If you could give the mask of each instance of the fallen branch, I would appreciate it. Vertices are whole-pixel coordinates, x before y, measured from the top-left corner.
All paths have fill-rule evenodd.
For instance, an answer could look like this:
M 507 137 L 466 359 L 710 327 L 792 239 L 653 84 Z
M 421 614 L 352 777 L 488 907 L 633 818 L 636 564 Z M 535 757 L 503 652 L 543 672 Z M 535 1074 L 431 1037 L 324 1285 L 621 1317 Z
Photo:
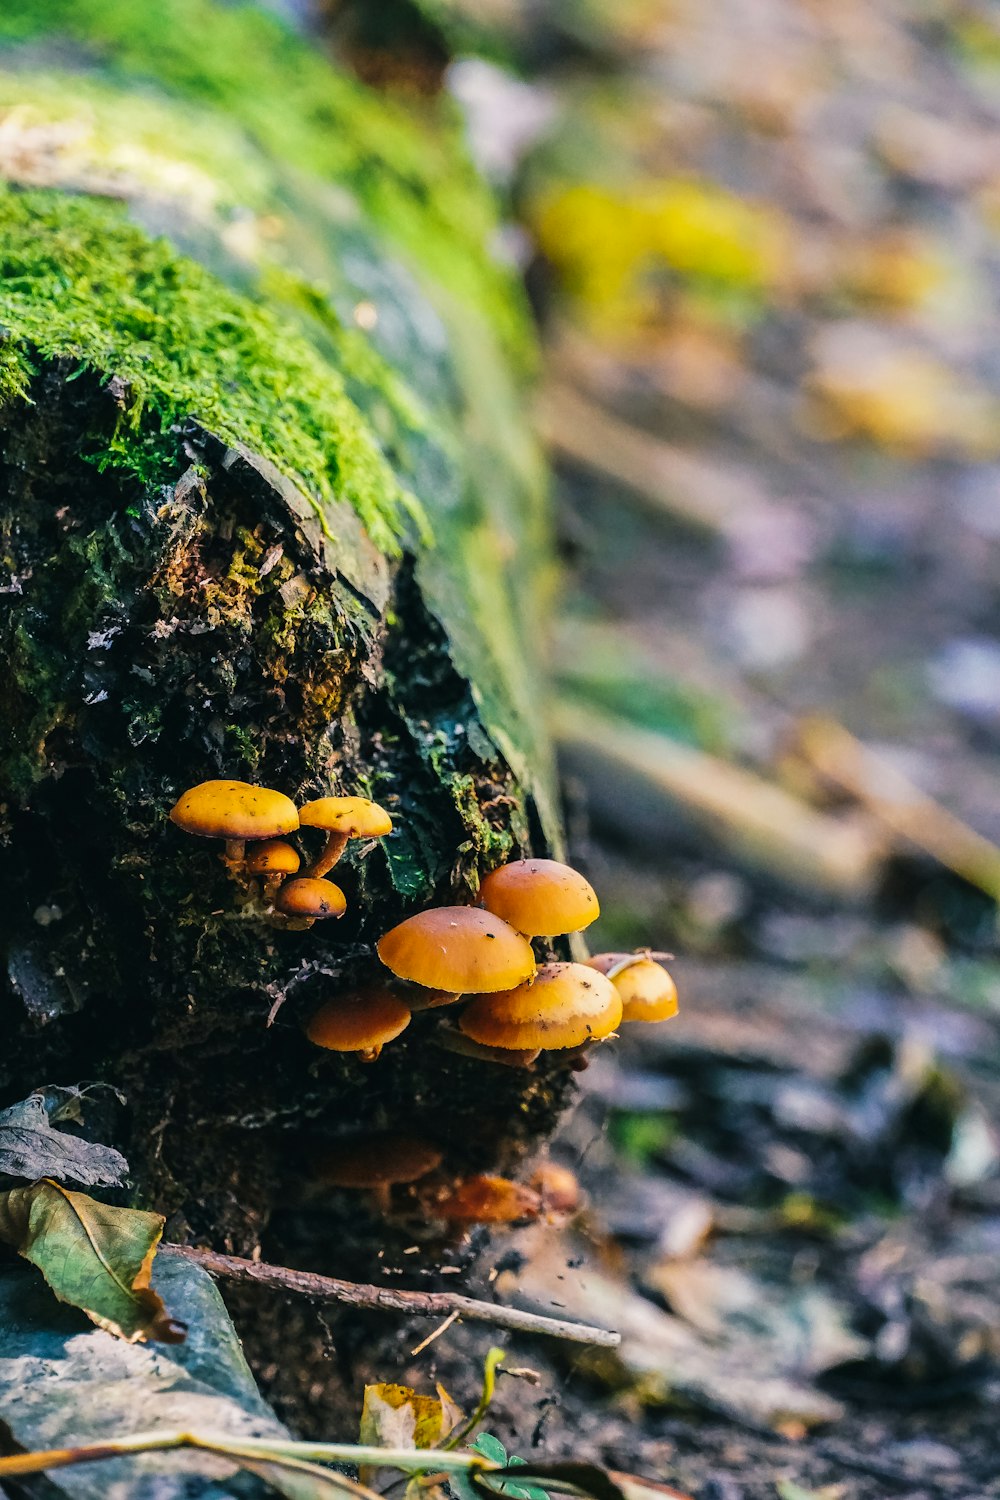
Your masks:
M 921 790 L 896 765 L 861 742 L 842 725 L 832 719 L 816 716 L 799 721 L 793 748 L 828 782 L 849 793 L 889 830 L 925 852 L 995 900 L 1000 900 L 1000 849 Z
M 396 1311 L 419 1317 L 446 1317 L 453 1314 L 466 1321 L 475 1321 L 519 1332 L 533 1333 L 594 1346 L 613 1348 L 620 1344 L 620 1333 L 470 1298 L 459 1294 L 410 1291 L 359 1283 L 231 1256 L 195 1247 L 168 1244 L 161 1247 L 160 1253 L 179 1255 L 201 1266 L 212 1276 L 240 1284 L 254 1284 L 324 1302 L 337 1302 L 351 1306 Z
M 737 520 L 770 508 L 764 491 L 741 468 L 712 460 L 669 443 L 622 420 L 575 387 L 564 383 L 551 383 L 543 394 L 537 418 L 542 436 L 555 453 L 626 488 L 658 516 L 680 522 L 713 536 L 731 535 Z
M 594 813 L 639 838 L 668 837 L 676 821 L 696 828 L 743 863 L 803 888 L 851 902 L 864 900 L 872 888 L 886 844 L 880 828 L 869 818 L 842 819 L 819 811 L 750 770 L 597 709 L 583 700 L 564 698 L 556 703 L 551 721 L 564 763 L 585 783 Z

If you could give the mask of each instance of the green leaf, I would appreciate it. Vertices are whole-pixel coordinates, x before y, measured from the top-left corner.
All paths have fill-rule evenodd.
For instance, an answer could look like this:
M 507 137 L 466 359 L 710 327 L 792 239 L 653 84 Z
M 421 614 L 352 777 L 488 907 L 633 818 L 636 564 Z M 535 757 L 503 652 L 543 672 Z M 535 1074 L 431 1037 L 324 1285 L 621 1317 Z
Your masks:
M 496 1463 L 507 1465 L 508 1457 L 504 1444 L 494 1436 L 487 1433 L 482 1433 L 471 1446 L 472 1450 L 479 1452 Z
M 471 1474 L 450 1475 L 449 1482 L 459 1495 L 461 1500 L 483 1500 L 484 1489 L 499 1494 L 510 1500 L 549 1500 L 547 1493 L 538 1487 L 516 1483 L 491 1476 L 477 1485 Z M 504 1444 L 492 1434 L 482 1433 L 470 1447 L 470 1451 L 480 1453 L 493 1462 L 505 1466 L 508 1472 L 513 1468 L 526 1466 L 525 1460 L 515 1457 L 508 1458 Z
M 112 1148 L 80 1139 L 54 1127 L 58 1121 L 80 1121 L 84 1091 L 79 1088 L 51 1087 L 35 1091 L 25 1099 L 0 1113 L 0 1175 L 32 1181 L 45 1177 L 71 1181 L 84 1186 L 109 1186 L 122 1184 L 127 1178 L 128 1164 L 124 1157 Z
M 48 1178 L 29 1186 L 0 1193 L 0 1238 L 40 1270 L 58 1299 L 81 1309 L 98 1326 L 130 1343 L 150 1339 L 173 1344 L 184 1340 L 185 1326 L 171 1319 L 150 1281 L 153 1258 L 162 1233 L 164 1218 L 152 1213 L 109 1206 L 69 1190 Z

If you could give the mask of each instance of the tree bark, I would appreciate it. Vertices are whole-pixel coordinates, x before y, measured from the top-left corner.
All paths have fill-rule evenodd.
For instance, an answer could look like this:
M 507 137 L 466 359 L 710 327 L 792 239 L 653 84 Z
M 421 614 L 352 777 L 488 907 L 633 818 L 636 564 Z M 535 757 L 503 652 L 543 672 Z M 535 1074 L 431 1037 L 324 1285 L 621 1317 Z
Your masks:
M 533 666 L 540 578 L 547 564 L 544 482 L 520 403 L 531 338 L 510 276 L 490 261 L 491 212 L 444 109 L 412 118 L 333 71 L 270 15 L 201 0 L 12 0 L 0 18 L 1 167 L 10 185 L 0 196 L 0 405 L 3 677 L 0 683 L 0 906 L 4 957 L 0 994 L 0 1105 L 43 1083 L 109 1082 L 98 1127 L 130 1157 L 137 1199 L 170 1214 L 170 1237 L 198 1236 L 229 1252 L 254 1254 L 276 1216 L 316 1269 L 358 1268 L 366 1235 L 349 1233 L 335 1197 L 317 1201 L 309 1176 L 314 1144 L 349 1128 L 390 1128 L 434 1139 L 452 1172 L 510 1166 L 550 1127 L 569 1086 L 565 1063 L 524 1072 L 454 1055 L 435 1043 L 443 1012 L 427 1011 L 371 1065 L 313 1048 L 301 1030 L 318 1003 L 374 973 L 373 940 L 411 910 L 473 896 L 481 872 L 515 853 L 559 844 Z M 165 817 L 181 790 L 211 776 L 254 780 L 302 800 L 331 792 L 368 792 L 392 810 L 398 830 L 384 845 L 348 854 L 339 868 L 350 906 L 343 920 L 296 932 L 244 913 L 212 843 L 183 836 Z

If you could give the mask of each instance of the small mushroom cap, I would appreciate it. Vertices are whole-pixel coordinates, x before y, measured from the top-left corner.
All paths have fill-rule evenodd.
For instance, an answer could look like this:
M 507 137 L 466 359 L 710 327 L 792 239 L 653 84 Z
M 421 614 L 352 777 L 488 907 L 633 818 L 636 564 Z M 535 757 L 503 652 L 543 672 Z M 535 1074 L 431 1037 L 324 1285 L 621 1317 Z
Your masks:
M 585 878 L 567 865 L 549 859 L 527 859 L 506 864 L 488 875 L 481 884 L 480 899 L 485 908 L 501 917 L 519 932 L 529 936 L 553 936 L 583 930 L 597 918 L 600 910 L 596 893 Z
M 346 1137 L 325 1149 L 316 1160 L 315 1167 L 318 1178 L 327 1185 L 351 1188 L 371 1188 L 417 1181 L 435 1169 L 442 1162 L 442 1152 L 428 1142 L 410 1136 L 388 1132 L 371 1132 L 366 1134 Z
M 377 950 L 381 961 L 397 976 L 434 990 L 481 993 L 507 989 L 534 976 L 536 966 L 533 953 L 527 940 L 493 913 L 470 907 L 444 907 L 431 909 L 408 918 L 379 939 Z
M 299 825 L 298 813 L 293 802 L 281 792 L 237 781 L 211 780 L 200 784 L 184 792 L 169 814 L 171 821 L 186 832 L 200 836 L 239 840 L 271 839 L 295 831 Z
M 538 1217 L 542 1203 L 537 1192 L 503 1177 L 483 1174 L 470 1177 L 458 1183 L 452 1191 L 444 1197 L 431 1201 L 428 1205 L 434 1216 L 449 1220 L 483 1223 L 510 1223 Z
M 247 869 L 254 874 L 295 874 L 300 866 L 300 857 L 292 845 L 282 840 L 269 840 L 257 844 L 247 856 Z
M 388 813 L 376 803 L 366 798 L 354 796 L 334 797 L 315 799 L 299 809 L 299 820 L 302 827 L 313 827 L 345 835 L 349 838 L 380 838 L 392 832 L 392 822 Z
M 535 981 L 498 994 L 477 995 L 461 1016 L 459 1026 L 466 1035 L 486 1046 L 550 1050 L 574 1047 L 611 1035 L 622 1019 L 622 1001 L 612 982 L 586 965 L 571 963 L 550 963 L 539 968 Z
M 275 899 L 275 907 L 286 915 L 322 919 L 342 916 L 347 906 L 346 898 L 342 890 L 332 882 L 323 878 L 301 877 L 289 881 L 282 886 Z
M 609 976 L 622 999 L 624 1021 L 658 1022 L 673 1017 L 678 1011 L 678 997 L 675 983 L 668 971 L 658 962 L 642 955 L 602 954 L 590 959 L 588 965 Z
M 581 1205 L 581 1192 L 579 1183 L 574 1173 L 567 1168 L 550 1161 L 540 1163 L 531 1179 L 531 1186 L 540 1196 L 543 1207 L 547 1213 L 557 1215 L 574 1213 Z
M 387 990 L 372 988 L 348 993 L 325 1002 L 313 1016 L 306 1029 L 306 1037 L 317 1046 L 340 1052 L 370 1052 L 381 1047 L 401 1034 L 410 1022 L 411 1013 L 405 1004 Z

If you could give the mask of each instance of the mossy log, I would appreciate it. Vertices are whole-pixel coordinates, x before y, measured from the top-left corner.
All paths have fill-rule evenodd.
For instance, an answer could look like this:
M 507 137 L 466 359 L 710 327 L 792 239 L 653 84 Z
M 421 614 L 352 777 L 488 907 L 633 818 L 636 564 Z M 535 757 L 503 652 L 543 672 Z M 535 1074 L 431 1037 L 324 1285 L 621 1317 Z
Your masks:
M 170 1214 L 169 1231 L 246 1255 L 265 1243 L 276 1205 L 300 1202 L 316 1142 L 351 1127 L 392 1127 L 434 1139 L 454 1172 L 512 1164 L 551 1124 L 568 1087 L 565 1061 L 524 1072 L 452 1054 L 434 1043 L 441 1012 L 425 1012 L 372 1066 L 312 1047 L 301 1030 L 315 1006 L 371 971 L 374 939 L 405 914 L 432 902 L 473 899 L 481 873 L 517 851 L 553 849 L 559 839 L 532 660 L 548 563 L 543 471 L 523 415 L 523 385 L 533 357 L 529 326 L 512 275 L 490 258 L 495 224 L 446 103 L 412 115 L 338 72 L 272 15 L 240 3 L 166 0 L 6 0 L 0 21 L 0 443 L 0 627 L 4 664 L 0 687 L 0 1106 L 45 1083 L 110 1082 L 125 1102 L 106 1105 L 105 1135 L 129 1155 L 138 1202 Z M 394 836 L 342 862 L 348 915 L 307 931 L 283 930 L 242 909 L 213 844 L 182 835 L 165 816 L 183 788 L 216 775 L 263 783 L 301 800 L 333 791 L 369 793 L 394 813 Z M 315 1269 L 344 1268 L 343 1236 L 329 1236 Z

